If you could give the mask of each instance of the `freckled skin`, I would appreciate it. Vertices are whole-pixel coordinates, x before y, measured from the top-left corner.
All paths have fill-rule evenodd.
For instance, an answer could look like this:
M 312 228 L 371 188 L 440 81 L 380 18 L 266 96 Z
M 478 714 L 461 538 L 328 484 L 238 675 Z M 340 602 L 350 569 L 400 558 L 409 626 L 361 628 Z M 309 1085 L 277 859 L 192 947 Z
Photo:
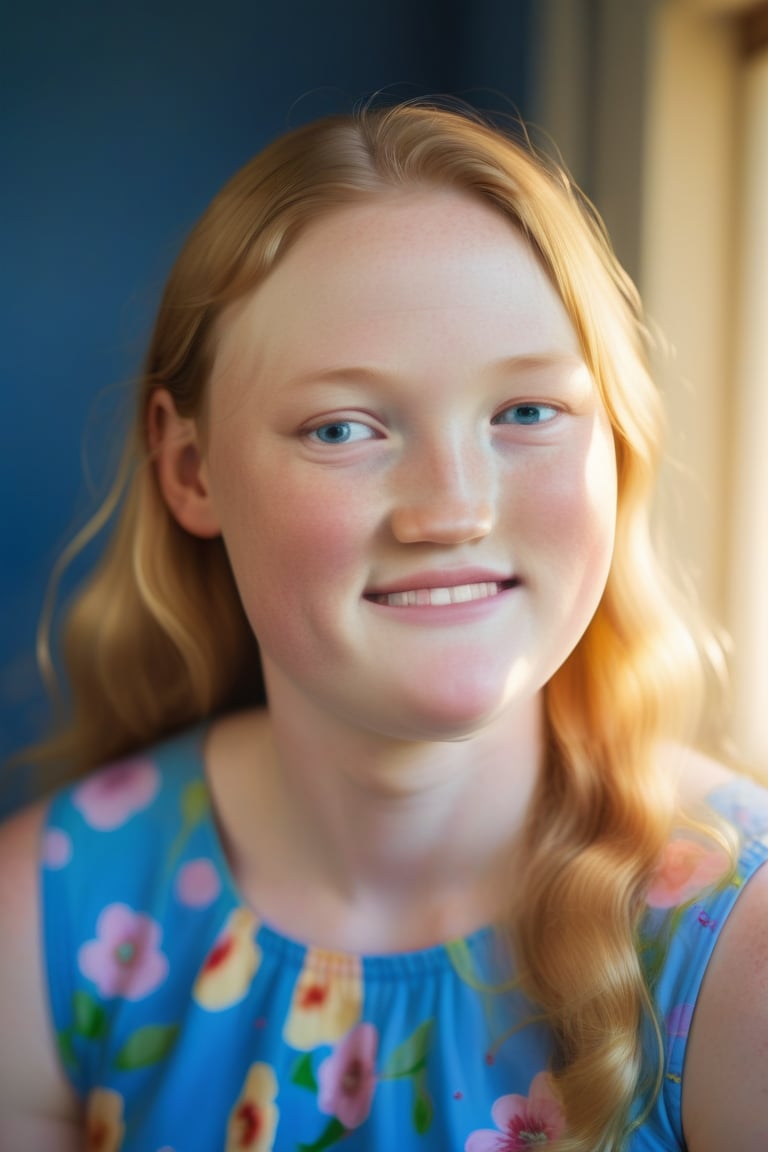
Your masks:
M 289 689 L 352 725 L 398 737 L 436 739 L 465 735 L 499 715 L 511 700 L 534 696 L 575 644 L 599 602 L 610 561 L 615 513 L 615 456 L 609 422 L 580 358 L 578 342 L 561 302 L 526 244 L 500 214 L 463 196 L 436 193 L 384 199 L 342 210 L 308 230 L 264 284 L 225 318 L 211 385 L 207 468 L 214 501 L 245 607 L 259 641 L 271 694 Z M 425 629 L 389 617 L 363 597 L 367 589 L 416 570 L 481 564 L 521 578 L 521 587 L 494 610 L 465 626 Z M 507 404 L 555 404 L 557 419 L 536 429 L 492 421 Z M 307 437 L 321 421 L 354 420 L 352 443 L 326 444 Z M 497 367 L 505 357 L 558 357 L 557 367 L 521 371 Z

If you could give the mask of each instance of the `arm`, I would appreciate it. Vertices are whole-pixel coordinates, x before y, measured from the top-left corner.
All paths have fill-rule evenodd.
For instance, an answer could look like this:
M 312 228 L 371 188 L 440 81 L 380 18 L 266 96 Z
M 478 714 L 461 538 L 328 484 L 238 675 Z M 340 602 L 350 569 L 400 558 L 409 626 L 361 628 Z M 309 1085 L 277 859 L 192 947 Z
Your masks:
M 725 925 L 706 974 L 693 1019 L 683 1075 L 683 1124 L 689 1152 L 760 1152 L 768 1147 L 768 868 L 764 865 L 746 885 Z
M 19 815 L 0 828 L 0 1032 L 0 1149 L 37 1149 L 41 1152 L 75 1152 L 83 1146 L 78 1102 L 57 1062 L 48 1014 L 39 926 L 38 862 L 39 841 L 44 809 L 40 805 Z

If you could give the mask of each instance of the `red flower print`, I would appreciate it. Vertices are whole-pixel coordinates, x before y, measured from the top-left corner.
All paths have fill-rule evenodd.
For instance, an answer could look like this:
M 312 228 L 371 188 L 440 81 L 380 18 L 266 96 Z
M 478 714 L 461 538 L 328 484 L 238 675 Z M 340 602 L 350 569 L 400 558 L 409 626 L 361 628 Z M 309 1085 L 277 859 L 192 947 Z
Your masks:
M 222 932 L 214 943 L 199 973 L 193 989 L 193 997 L 205 1010 L 216 1011 L 227 1008 L 244 998 L 261 963 L 261 951 L 255 939 L 258 923 L 253 913 L 248 908 L 238 908 L 231 913 Z
M 118 1152 L 122 1144 L 125 1131 L 123 1120 L 123 1097 L 117 1092 L 97 1087 L 89 1094 L 86 1106 L 84 1152 Z
M 284 1038 L 291 1047 L 307 1052 L 324 1044 L 333 1044 L 342 1039 L 360 1019 L 363 995 L 361 962 L 356 957 L 311 948 L 307 953 L 294 989 L 290 1011 L 284 1027 Z
M 231 1111 L 228 1125 L 225 1152 L 271 1152 L 280 1112 L 275 1105 L 278 1087 L 273 1069 L 265 1063 L 255 1063 L 250 1069 L 239 1098 Z
M 237 1140 L 239 1148 L 250 1148 L 263 1131 L 264 1124 L 261 1109 L 251 1101 L 244 1101 L 235 1111 L 233 1119 L 235 1128 L 239 1128 L 239 1135 Z
M 297 997 L 297 1004 L 303 1010 L 311 1010 L 323 1006 L 328 999 L 330 992 L 330 983 L 327 979 L 321 983 L 317 981 L 310 983 L 299 991 Z

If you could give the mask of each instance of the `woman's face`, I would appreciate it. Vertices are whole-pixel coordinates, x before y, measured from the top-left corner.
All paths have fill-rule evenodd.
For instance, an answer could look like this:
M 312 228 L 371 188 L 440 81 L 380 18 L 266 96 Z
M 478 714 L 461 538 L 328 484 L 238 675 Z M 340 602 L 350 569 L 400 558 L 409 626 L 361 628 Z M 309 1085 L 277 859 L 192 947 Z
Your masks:
M 470 735 L 523 700 L 533 699 L 580 639 L 602 595 L 613 549 L 617 474 L 611 427 L 562 303 L 526 242 L 500 213 L 460 193 L 425 191 L 384 197 L 337 211 L 305 232 L 261 287 L 225 315 L 210 387 L 205 463 L 214 504 L 243 603 L 260 645 L 269 694 L 287 691 L 347 724 L 400 738 L 447 739 Z

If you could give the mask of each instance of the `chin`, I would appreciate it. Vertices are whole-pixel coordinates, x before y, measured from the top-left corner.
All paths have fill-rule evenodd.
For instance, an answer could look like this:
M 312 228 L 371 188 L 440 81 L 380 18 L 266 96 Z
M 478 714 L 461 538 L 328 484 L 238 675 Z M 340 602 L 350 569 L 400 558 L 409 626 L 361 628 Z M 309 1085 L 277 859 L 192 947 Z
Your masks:
M 411 698 L 403 709 L 402 715 L 408 730 L 403 733 L 407 738 L 435 742 L 447 742 L 468 740 L 494 725 L 518 710 L 532 705 L 537 694 L 531 691 L 479 691 L 476 686 L 471 690 L 467 688 L 450 693 L 442 692 L 439 698 Z

